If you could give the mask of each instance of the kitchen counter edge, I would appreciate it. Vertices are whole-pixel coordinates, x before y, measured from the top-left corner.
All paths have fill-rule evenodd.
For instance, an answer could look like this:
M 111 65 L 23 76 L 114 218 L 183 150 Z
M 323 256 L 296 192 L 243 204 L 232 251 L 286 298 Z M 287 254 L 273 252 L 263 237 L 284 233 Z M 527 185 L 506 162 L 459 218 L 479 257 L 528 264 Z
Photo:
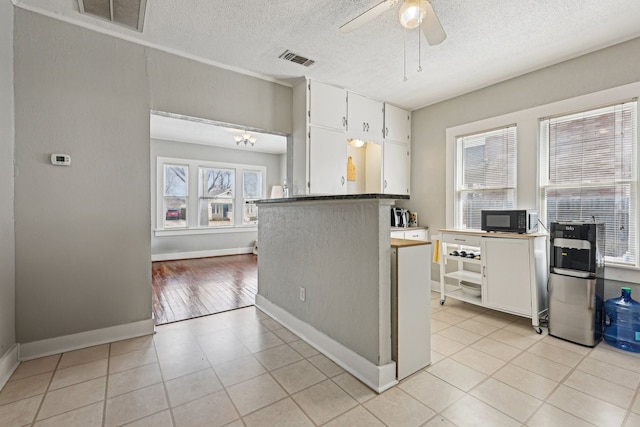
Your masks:
M 388 194 L 374 193 L 369 193 L 365 194 L 353 194 L 331 195 L 299 195 L 286 198 L 263 199 L 255 201 L 255 203 L 260 204 L 286 203 L 302 201 L 322 201 L 345 200 L 365 200 L 386 199 L 397 200 L 402 199 L 407 200 L 411 197 L 408 195 Z

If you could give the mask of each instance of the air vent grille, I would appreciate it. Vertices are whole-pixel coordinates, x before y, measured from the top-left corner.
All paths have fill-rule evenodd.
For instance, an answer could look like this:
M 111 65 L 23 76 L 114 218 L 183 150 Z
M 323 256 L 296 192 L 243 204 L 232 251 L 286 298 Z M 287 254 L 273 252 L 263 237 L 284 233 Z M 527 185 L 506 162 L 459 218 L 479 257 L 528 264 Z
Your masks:
M 297 54 L 292 52 L 286 49 L 279 57 L 281 59 L 299 64 L 308 67 L 314 64 L 315 61 Z
M 78 0 L 79 9 L 80 13 L 101 18 L 114 23 L 142 32 L 143 25 L 146 7 L 146 0 Z

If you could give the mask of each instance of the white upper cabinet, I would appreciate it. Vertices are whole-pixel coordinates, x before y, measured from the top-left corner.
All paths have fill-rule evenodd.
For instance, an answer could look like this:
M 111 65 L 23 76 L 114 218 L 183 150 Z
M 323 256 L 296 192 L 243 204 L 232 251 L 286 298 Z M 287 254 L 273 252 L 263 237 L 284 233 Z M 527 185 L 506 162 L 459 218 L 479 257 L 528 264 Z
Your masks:
M 389 104 L 385 104 L 384 109 L 384 125 L 385 139 L 400 142 L 410 142 L 411 123 L 410 116 L 411 118 L 410 112 Z
M 345 131 L 347 121 L 346 106 L 346 90 L 326 84 L 311 80 L 308 82 L 309 96 L 309 104 L 308 108 L 309 122 L 311 124 Z
M 383 193 L 388 194 L 410 195 L 410 170 L 411 164 L 410 147 L 410 143 L 406 142 L 396 142 L 385 139 L 383 150 Z
M 384 119 L 383 110 L 383 103 L 348 91 L 347 122 L 347 137 L 378 143 L 382 143 L 383 139 L 383 123 Z
M 309 182 L 309 194 L 342 194 L 346 193 L 346 180 L 347 146 L 344 134 L 345 132 L 311 125 L 309 128 Z

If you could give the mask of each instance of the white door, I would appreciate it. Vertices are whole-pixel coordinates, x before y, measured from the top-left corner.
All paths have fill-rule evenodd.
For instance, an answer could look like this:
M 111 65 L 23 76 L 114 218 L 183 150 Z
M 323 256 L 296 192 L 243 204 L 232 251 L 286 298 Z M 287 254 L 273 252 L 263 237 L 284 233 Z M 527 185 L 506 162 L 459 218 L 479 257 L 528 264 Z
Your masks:
M 310 126 L 309 153 L 309 194 L 344 194 L 346 191 L 346 180 L 347 146 L 344 132 L 312 126 Z
M 389 104 L 385 104 L 384 120 L 385 132 L 385 139 L 400 142 L 410 142 L 410 132 L 411 124 L 409 112 Z
M 483 281 L 484 300 L 487 307 L 531 317 L 531 279 L 530 266 L 529 239 L 523 238 L 499 238 L 483 237 L 482 241 Z
M 346 126 L 346 92 L 344 89 L 310 80 L 309 83 L 310 87 L 309 92 L 309 122 L 312 124 L 341 130 L 345 130 Z
M 410 194 L 410 168 L 411 164 L 410 149 L 410 144 L 390 141 L 385 141 L 383 149 L 383 192 L 386 194 Z

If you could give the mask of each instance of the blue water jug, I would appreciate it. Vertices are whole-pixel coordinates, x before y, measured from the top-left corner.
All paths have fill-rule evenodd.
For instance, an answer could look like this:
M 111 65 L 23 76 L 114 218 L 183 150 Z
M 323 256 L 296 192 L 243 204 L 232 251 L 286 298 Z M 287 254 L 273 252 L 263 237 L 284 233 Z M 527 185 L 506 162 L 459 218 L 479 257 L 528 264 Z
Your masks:
M 640 303 L 631 298 L 631 289 L 627 287 L 621 287 L 621 297 L 608 299 L 604 305 L 605 316 L 604 321 L 604 340 L 608 343 L 623 350 L 640 353 Z

